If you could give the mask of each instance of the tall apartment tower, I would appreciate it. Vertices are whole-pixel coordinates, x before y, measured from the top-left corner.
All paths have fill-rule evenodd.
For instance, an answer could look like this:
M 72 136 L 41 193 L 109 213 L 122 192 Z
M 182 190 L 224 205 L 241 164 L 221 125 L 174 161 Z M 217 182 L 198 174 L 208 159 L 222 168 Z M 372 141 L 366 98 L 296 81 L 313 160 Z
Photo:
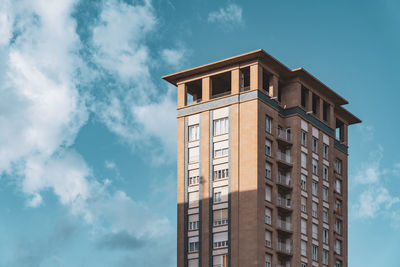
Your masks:
M 362 121 L 341 106 L 348 102 L 302 68 L 291 70 L 261 49 L 251 52 L 162 77 L 177 87 L 178 128 L 177 143 L 177 200 L 178 208 L 177 267 L 184 267 L 259 267 L 263 266 L 306 267 L 316 266 L 347 267 L 348 245 L 347 223 L 348 219 L 347 188 L 348 126 Z

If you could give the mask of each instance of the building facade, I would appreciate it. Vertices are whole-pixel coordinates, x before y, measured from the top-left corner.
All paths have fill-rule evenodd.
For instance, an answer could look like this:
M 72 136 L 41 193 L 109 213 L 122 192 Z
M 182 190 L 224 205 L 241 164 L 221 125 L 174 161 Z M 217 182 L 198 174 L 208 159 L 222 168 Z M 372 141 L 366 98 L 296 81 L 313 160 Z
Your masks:
M 178 210 L 177 267 L 209 266 L 216 267 L 324 266 L 347 267 L 347 188 L 348 126 L 362 121 L 341 106 L 348 102 L 303 69 L 291 70 L 262 50 L 255 51 L 162 77 L 176 86 L 178 91 L 177 194 Z

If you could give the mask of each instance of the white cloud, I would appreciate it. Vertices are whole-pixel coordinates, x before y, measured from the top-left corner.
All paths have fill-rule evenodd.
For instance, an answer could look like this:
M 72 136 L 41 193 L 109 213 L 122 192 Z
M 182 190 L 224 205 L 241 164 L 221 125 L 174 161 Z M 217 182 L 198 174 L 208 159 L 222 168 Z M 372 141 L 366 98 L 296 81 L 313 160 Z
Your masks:
M 208 21 L 214 23 L 221 24 L 219 25 L 225 28 L 223 29 L 230 29 L 234 26 L 240 25 L 243 23 L 242 14 L 242 8 L 239 6 L 235 4 L 229 4 L 226 8 L 221 8 L 217 11 L 213 11 L 208 14 Z
M 182 68 L 185 64 L 187 62 L 187 58 L 189 55 L 189 51 L 182 45 L 177 46 L 179 47 L 173 48 L 166 48 L 161 51 L 161 56 L 162 58 L 167 64 L 176 69 L 178 68 Z
M 358 217 L 363 218 L 372 218 L 376 217 L 383 212 L 391 209 L 393 205 L 400 202 L 400 198 L 391 196 L 389 192 L 385 187 L 378 185 L 379 186 L 370 187 L 361 193 L 359 197 L 359 202 L 354 206 L 354 211 Z

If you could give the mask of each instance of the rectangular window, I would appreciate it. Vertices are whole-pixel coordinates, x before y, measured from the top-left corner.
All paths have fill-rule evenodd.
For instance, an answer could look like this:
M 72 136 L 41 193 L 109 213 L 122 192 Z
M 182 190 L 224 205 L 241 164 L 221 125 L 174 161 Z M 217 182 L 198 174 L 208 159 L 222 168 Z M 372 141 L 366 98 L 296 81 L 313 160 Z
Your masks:
M 318 260 L 318 247 L 314 245 L 312 247 L 312 259 L 314 260 Z
M 198 185 L 199 183 L 199 171 L 198 169 L 196 170 L 190 170 L 188 174 L 188 182 L 189 186 L 194 185 Z
M 199 250 L 199 242 L 198 237 L 193 237 L 189 238 L 189 246 L 188 251 L 189 253 L 194 252 L 198 252 Z
M 197 214 L 193 215 L 189 215 L 188 222 L 188 228 L 189 232 L 191 230 L 195 230 L 199 229 L 199 215 Z
M 335 172 L 339 174 L 343 173 L 342 172 L 342 161 L 340 159 L 336 159 L 335 164 Z
M 342 267 L 342 265 L 341 261 L 337 260 L 335 263 L 335 267 Z
M 213 266 L 218 267 L 228 267 L 228 255 L 220 255 L 216 256 L 213 256 Z
M 272 131 L 272 119 L 270 117 L 266 116 L 266 132 L 271 133 Z
M 266 254 L 265 265 L 265 267 L 271 267 L 272 265 L 272 256 L 270 254 Z
M 307 166 L 307 155 L 305 153 L 301 153 L 301 167 L 305 168 L 306 170 Z
M 338 219 L 336 219 L 335 224 L 335 232 L 340 235 L 342 234 L 342 221 Z
M 265 231 L 265 243 L 267 247 L 271 247 L 272 245 L 272 241 L 271 236 L 272 238 L 272 233 L 269 231 Z
M 312 193 L 313 195 L 317 195 L 317 182 L 313 181 L 312 184 Z
M 189 208 L 196 207 L 198 207 L 199 203 L 199 192 L 189 192 L 188 196 L 189 200 Z
M 189 163 L 199 162 L 199 147 L 191 147 L 193 148 L 189 148 L 188 153 Z
M 301 189 L 306 191 L 306 183 L 307 177 L 303 174 L 301 174 Z
M 189 126 L 189 141 L 194 141 L 199 140 L 199 134 L 200 136 L 199 130 L 199 126 L 198 124 L 196 125 Z
M 225 202 L 229 199 L 227 199 L 228 193 L 228 187 L 226 186 L 224 187 L 222 187 L 214 188 L 213 198 L 213 202 L 216 203 Z
M 271 156 L 272 154 L 272 150 L 271 141 L 267 139 L 265 141 L 265 151 L 266 155 Z
M 213 121 L 214 136 L 221 135 L 229 132 L 229 120 L 226 116 L 226 118 L 217 119 Z
M 312 216 L 314 217 L 318 217 L 318 204 L 316 202 L 312 202 Z
M 306 235 L 307 233 L 307 221 L 305 219 L 301 219 L 301 233 Z
M 306 212 L 306 205 L 307 199 L 306 198 L 302 196 L 301 199 L 301 210 L 302 212 Z
M 318 161 L 316 159 L 312 159 L 312 170 L 313 174 L 316 174 L 317 176 L 318 172 L 318 166 L 317 168 L 318 164 Z
M 325 165 L 323 165 L 323 179 L 327 181 L 328 181 L 328 176 L 329 170 L 327 166 Z
M 266 173 L 265 174 L 266 178 L 271 179 L 272 175 L 271 172 L 272 174 L 272 167 L 271 163 L 267 162 L 266 161 L 265 168 Z
M 301 145 L 306 146 L 307 146 L 307 132 L 306 132 L 302 130 L 301 131 Z
M 213 225 L 216 226 L 224 225 L 228 224 L 228 209 L 222 209 L 218 210 L 215 210 L 213 213 Z
M 327 223 L 328 223 L 328 209 L 324 208 L 323 209 L 322 214 L 323 217 L 323 221 Z
M 335 207 L 334 212 L 339 215 L 341 215 L 341 201 L 337 199 L 335 202 Z
M 272 219 L 272 212 L 270 208 L 265 208 L 265 223 L 271 225 Z
M 213 179 L 216 180 L 227 178 L 229 177 L 229 173 L 228 164 L 219 164 L 221 165 L 217 165 L 213 166 Z
M 322 255 L 322 262 L 324 265 L 328 265 L 328 256 L 329 252 L 328 251 L 324 249 Z
M 317 239 L 318 239 L 318 226 L 316 224 L 312 224 L 312 238 Z
M 324 228 L 322 232 L 323 243 L 328 244 L 329 236 L 329 230 Z
M 229 144 L 227 140 L 226 141 L 218 142 L 213 144 L 214 150 L 214 158 L 223 157 L 223 156 L 227 156 L 229 152 Z
M 324 201 L 328 201 L 328 188 L 327 187 L 323 187 L 322 189 L 323 199 Z
M 336 180 L 335 185 L 335 189 L 337 193 L 341 194 L 341 180 L 337 179 Z
M 323 144 L 323 158 L 328 160 L 329 154 L 329 146 L 325 144 Z
M 307 264 L 303 262 L 302 261 L 300 267 L 307 267 Z
M 266 184 L 265 195 L 265 200 L 271 202 L 271 193 L 272 189 L 271 186 L 267 185 Z
M 214 233 L 213 238 L 213 247 L 214 249 L 227 247 L 228 245 L 228 232 L 222 232 L 218 233 Z
M 341 242 L 340 240 L 336 240 L 335 243 L 335 250 L 336 254 L 341 255 Z
M 302 240 L 301 241 L 301 255 L 303 256 L 307 256 L 307 245 L 306 241 Z
M 314 137 L 312 139 L 312 151 L 316 153 L 317 153 L 318 147 L 318 139 Z

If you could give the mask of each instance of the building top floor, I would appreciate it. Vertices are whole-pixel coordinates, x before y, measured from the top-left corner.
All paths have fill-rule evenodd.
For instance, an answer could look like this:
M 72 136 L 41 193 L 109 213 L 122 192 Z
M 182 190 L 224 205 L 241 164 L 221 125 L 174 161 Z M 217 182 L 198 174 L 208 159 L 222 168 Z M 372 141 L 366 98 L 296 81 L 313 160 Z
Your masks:
M 256 90 L 278 104 L 283 109 L 298 107 L 337 132 L 341 141 L 341 135 L 345 136 L 347 132 L 347 126 L 353 124 L 361 122 L 361 120 L 341 106 L 349 102 L 302 68 L 291 70 L 263 50 L 259 49 L 251 52 L 218 61 L 161 77 L 178 88 L 177 106 L 178 110 L 234 95 L 243 94 Z

